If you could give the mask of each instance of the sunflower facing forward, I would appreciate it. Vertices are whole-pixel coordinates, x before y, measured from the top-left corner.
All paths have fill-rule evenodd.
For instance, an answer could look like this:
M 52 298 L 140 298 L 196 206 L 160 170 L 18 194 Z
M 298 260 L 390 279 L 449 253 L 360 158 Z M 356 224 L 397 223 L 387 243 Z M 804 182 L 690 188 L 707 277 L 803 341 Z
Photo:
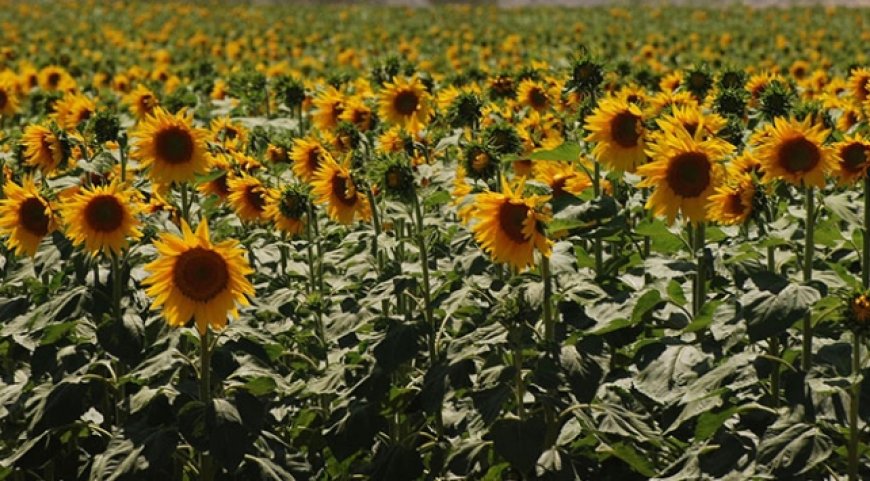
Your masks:
M 0 200 L 0 235 L 8 236 L 7 247 L 14 250 L 17 255 L 26 254 L 33 257 L 36 253 L 40 243 L 44 237 L 54 230 L 55 226 L 54 218 L 49 204 L 40 194 L 32 179 L 25 179 L 21 186 L 11 181 L 4 186 L 4 199 Z
M 608 98 L 601 101 L 594 113 L 587 119 L 586 128 L 590 133 L 585 140 L 597 143 L 592 154 L 610 168 L 619 171 L 634 172 L 635 168 L 647 158 L 644 149 L 644 133 L 642 113 L 638 106 L 616 98 Z
M 118 182 L 107 185 L 84 188 L 66 201 L 62 207 L 62 212 L 67 236 L 75 246 L 83 245 L 86 250 L 93 254 L 101 252 L 107 254 L 112 253 L 116 255 L 127 246 L 129 240 L 141 237 L 142 233 L 139 229 L 140 222 L 136 217 L 142 210 L 137 190 L 122 187 Z
M 836 169 L 837 178 L 840 185 L 850 185 L 866 177 L 870 168 L 870 142 L 856 135 L 852 135 L 839 142 L 834 145 L 834 152 L 837 160 Z
M 646 203 L 646 208 L 652 210 L 656 215 L 665 216 L 669 223 L 673 223 L 679 211 L 693 224 L 705 221 L 708 200 L 718 184 L 723 169 L 719 163 L 734 147 L 718 139 L 699 140 L 700 134 L 693 137 L 683 130 L 678 130 L 669 135 L 651 148 L 649 153 L 653 161 L 638 168 L 638 174 L 644 177 L 637 186 L 656 188 Z
M 393 81 L 385 83 L 384 90 L 381 94 L 379 102 L 379 116 L 392 124 L 400 125 L 410 132 L 416 133 L 424 127 L 428 121 L 431 111 L 431 97 L 418 77 L 407 79 L 397 76 Z
M 808 116 L 804 121 L 791 120 L 776 118 L 767 135 L 761 141 L 756 151 L 764 172 L 763 182 L 767 183 L 777 179 L 782 179 L 794 185 L 809 185 L 821 188 L 825 186 L 825 173 L 830 172 L 836 165 L 830 147 L 823 145 L 829 132 L 820 124 L 811 125 L 811 120 Z
M 549 196 L 537 196 L 523 197 L 524 182 L 522 178 L 513 189 L 507 181 L 503 181 L 502 192 L 485 192 L 477 195 L 475 199 L 475 208 L 472 215 L 477 222 L 471 227 L 475 238 L 485 252 L 489 253 L 495 262 L 507 263 L 520 271 L 534 264 L 534 249 L 539 250 L 542 255 L 549 257 L 551 250 L 551 242 L 543 233 L 543 223 L 549 220 L 548 216 L 540 212 L 539 207 L 549 200 Z
M 133 157 L 138 158 L 144 167 L 150 167 L 150 178 L 157 183 L 185 182 L 193 180 L 194 176 L 204 173 L 208 168 L 208 158 L 206 154 L 206 139 L 209 133 L 203 129 L 192 127 L 192 114 L 171 114 L 157 106 L 153 114 L 146 117 L 133 133 L 134 141 Z
M 348 166 L 337 163 L 331 156 L 327 155 L 312 183 L 316 204 L 327 204 L 327 212 L 330 218 L 337 222 L 347 225 L 352 223 L 356 217 L 367 222 L 371 217 L 371 207 L 365 194 L 359 191 L 355 182 L 352 177 Z
M 249 305 L 246 295 L 254 295 L 254 287 L 245 277 L 253 272 L 244 256 L 244 252 L 235 240 L 229 240 L 216 244 L 212 243 L 206 221 L 202 221 L 194 234 L 186 222 L 182 221 L 182 236 L 166 233 L 153 243 L 160 256 L 144 267 L 151 275 L 143 281 L 148 286 L 146 293 L 155 299 L 151 309 L 162 307 L 164 316 L 170 326 L 181 327 L 194 318 L 199 334 L 204 335 L 209 327 L 218 330 L 225 328 L 229 316 L 238 316 L 236 304 Z

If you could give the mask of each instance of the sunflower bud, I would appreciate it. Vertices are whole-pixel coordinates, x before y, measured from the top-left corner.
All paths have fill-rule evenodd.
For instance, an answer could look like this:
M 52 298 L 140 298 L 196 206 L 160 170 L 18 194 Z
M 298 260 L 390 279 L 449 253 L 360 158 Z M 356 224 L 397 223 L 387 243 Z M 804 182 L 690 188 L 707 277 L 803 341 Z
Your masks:
M 604 79 L 604 70 L 601 64 L 592 59 L 587 58 L 576 61 L 572 67 L 572 76 L 569 82 L 569 87 L 580 91 L 589 93 L 598 91 Z
M 486 180 L 494 177 L 498 168 L 497 160 L 494 154 L 487 146 L 477 143 L 471 143 L 466 146 L 463 152 L 463 159 L 465 168 L 468 176 L 474 179 L 479 179 Z
M 518 153 L 522 147 L 522 142 L 514 127 L 507 123 L 501 122 L 486 128 L 483 133 L 486 145 L 496 153 L 502 155 Z
M 766 118 L 771 120 L 776 117 L 787 117 L 792 108 L 794 95 L 791 90 L 779 81 L 773 81 L 763 91 L 760 96 L 761 104 L 760 109 Z
M 384 171 L 380 184 L 384 192 L 389 196 L 397 198 L 404 201 L 410 200 L 414 194 L 414 180 L 413 171 L 406 161 L 400 158 L 395 158 L 388 162 Z
M 275 84 L 273 88 L 276 93 L 278 99 L 288 107 L 292 109 L 296 109 L 301 105 L 305 98 L 305 89 L 303 83 L 294 78 L 286 76 L 282 76 L 275 79 Z
M 472 126 L 477 123 L 481 115 L 481 111 L 483 104 L 481 100 L 476 94 L 469 92 L 462 92 L 454 101 L 450 106 L 447 113 L 447 117 L 450 124 L 453 128 L 468 127 Z
M 95 136 L 97 142 L 102 143 L 113 141 L 117 141 L 120 128 L 120 122 L 117 116 L 111 112 L 106 110 L 102 110 L 97 112 L 89 121 L 89 128 Z
M 733 115 L 743 117 L 747 103 L 747 92 L 743 89 L 739 87 L 737 88 L 726 88 L 720 91 L 714 101 L 714 107 L 717 112 L 724 115 Z
M 712 77 L 705 67 L 698 67 L 688 72 L 683 82 L 683 87 L 694 95 L 697 99 L 701 100 L 705 98 L 708 92 L 713 85 L 713 81 Z

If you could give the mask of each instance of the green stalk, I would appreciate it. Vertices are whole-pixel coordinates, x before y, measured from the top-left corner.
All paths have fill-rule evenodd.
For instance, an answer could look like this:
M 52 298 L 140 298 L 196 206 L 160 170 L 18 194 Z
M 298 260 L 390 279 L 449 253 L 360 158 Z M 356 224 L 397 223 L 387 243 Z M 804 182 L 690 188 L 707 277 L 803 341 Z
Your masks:
M 525 388 L 522 375 L 523 359 L 522 345 L 519 342 L 514 346 L 513 361 L 515 372 L 515 391 L 517 407 L 517 415 L 520 420 L 525 420 L 524 404 Z
M 321 308 L 325 298 L 323 276 L 323 263 L 319 232 L 318 221 L 312 204 L 308 201 L 308 217 L 306 226 L 308 237 L 308 251 L 309 273 L 312 285 L 312 291 L 318 292 L 318 305 L 315 315 L 316 328 L 322 346 L 326 349 L 328 344 L 326 338 L 325 327 L 323 323 Z M 317 268 L 315 272 L 314 268 L 314 255 L 312 251 L 312 227 L 313 229 L 313 237 L 317 253 Z M 328 367 L 328 354 L 324 360 Z
M 705 259 L 705 224 L 702 222 L 695 227 L 691 242 L 693 246 L 693 252 L 696 262 L 696 270 L 695 286 L 693 296 L 693 315 L 697 317 L 706 301 L 706 270 Z
M 424 310 L 425 320 L 429 328 L 428 345 L 429 349 L 430 365 L 434 365 L 439 359 L 436 340 L 438 328 L 435 323 L 433 305 L 432 306 L 429 272 L 428 261 L 428 254 L 425 240 L 424 221 L 422 211 L 418 197 L 415 190 L 412 200 L 415 214 L 416 226 L 416 238 L 420 255 L 420 259 L 422 271 Z M 440 406 L 435 413 L 435 426 L 437 437 L 440 440 L 443 436 L 443 421 Z
M 118 253 L 112 252 L 111 257 L 112 297 L 113 314 L 115 323 L 123 323 L 121 305 L 121 298 L 122 294 L 120 261 Z M 119 425 L 124 422 L 126 410 L 125 409 L 128 403 L 125 386 L 121 384 L 120 379 L 124 372 L 124 367 L 122 362 L 118 360 L 115 367 L 116 375 L 116 381 L 118 384 L 118 389 L 116 395 L 115 411 L 116 421 Z
M 805 224 L 806 234 L 804 249 L 803 279 L 805 283 L 812 280 L 812 273 L 814 249 L 814 191 L 813 187 L 809 186 L 805 190 L 805 196 L 806 220 Z M 811 313 L 808 313 L 803 320 L 802 359 L 802 370 L 807 373 L 811 366 L 812 344 L 812 334 Z
M 127 154 L 126 150 L 127 144 L 127 139 L 126 134 L 121 134 L 118 139 L 119 146 L 120 166 L 121 168 L 120 179 L 123 184 L 126 180 L 126 176 Z
M 853 381 L 850 391 L 851 395 L 849 415 L 850 431 L 848 450 L 849 468 L 849 481 L 858 481 L 858 475 L 859 455 L 858 450 L 859 443 L 858 440 L 859 431 L 858 424 L 858 415 L 860 396 L 860 384 L 858 381 L 858 377 L 861 367 L 861 335 L 857 332 L 853 333 L 852 366 Z
M 594 248 L 595 270 L 596 275 L 601 275 L 603 267 L 603 260 L 602 241 L 600 237 L 596 237 L 594 240 Z M 594 162 L 594 169 L 592 181 L 594 196 L 599 199 L 601 195 L 600 174 L 600 164 L 596 159 Z
M 547 256 L 541 255 L 541 271 L 543 286 L 543 308 L 542 306 L 544 329 L 544 337 L 548 354 L 555 357 L 558 356 L 558 348 L 556 344 L 555 333 L 555 326 L 552 308 L 552 277 L 549 260 Z M 546 429 L 545 446 L 549 448 L 555 445 L 558 436 L 557 425 L 556 412 L 553 405 L 547 405 L 544 410 Z M 551 402 L 555 402 L 556 396 L 555 390 L 551 388 L 548 392 Z
M 306 233 L 307 243 L 306 247 L 307 251 L 307 259 L 309 278 L 308 294 L 311 294 L 316 290 L 317 286 L 316 275 L 314 267 L 313 237 L 312 232 L 312 209 L 309 204 L 308 211 L 308 215 L 306 221 Z
M 181 185 L 181 194 L 182 212 L 181 212 L 183 220 L 189 224 L 190 224 L 189 214 L 190 206 L 190 202 L 187 182 L 183 182 Z
M 865 176 L 864 181 L 864 224 L 862 270 L 862 284 L 865 290 L 870 288 L 870 176 Z
M 200 362 L 200 400 L 205 404 L 208 409 L 212 402 L 212 394 L 210 382 L 210 361 L 211 357 L 210 340 L 210 330 L 206 326 L 206 331 L 200 334 L 200 345 L 201 351 Z M 199 466 L 200 481 L 211 481 L 214 475 L 211 457 L 209 453 L 203 452 L 200 455 L 200 468 Z
M 372 216 L 372 222 L 374 231 L 374 235 L 372 239 L 371 254 L 373 258 L 377 260 L 379 272 L 382 272 L 384 268 L 383 259 L 377 254 L 379 253 L 378 246 L 378 239 L 381 233 L 381 224 L 379 220 L 379 216 L 378 205 L 371 188 L 365 188 L 367 196 L 371 208 Z
M 776 361 L 771 376 L 771 392 L 774 408 L 780 407 L 780 398 L 779 394 L 780 390 L 780 364 Z M 775 246 L 767 246 L 767 263 L 768 271 L 772 273 L 776 272 L 775 263 Z M 770 338 L 770 355 L 776 358 L 780 356 L 779 336 L 775 335 Z

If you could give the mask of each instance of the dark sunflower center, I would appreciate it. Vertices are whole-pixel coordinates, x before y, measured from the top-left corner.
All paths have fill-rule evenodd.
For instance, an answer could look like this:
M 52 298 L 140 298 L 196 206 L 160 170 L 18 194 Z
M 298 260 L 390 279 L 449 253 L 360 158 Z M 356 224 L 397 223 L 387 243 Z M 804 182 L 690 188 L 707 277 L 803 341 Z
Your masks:
M 524 243 L 528 241 L 523 232 L 523 227 L 529 212 L 529 207 L 524 204 L 515 204 L 509 201 L 503 204 L 499 211 L 499 224 L 503 233 L 515 243 Z
M 684 123 L 683 125 L 687 132 L 692 136 L 696 134 L 698 128 L 698 124 L 696 123 L 690 122 L 688 123 Z
M 53 72 L 48 77 L 48 82 L 49 86 L 54 87 L 55 87 L 59 84 L 60 80 L 61 77 L 59 73 Z
M 402 91 L 395 97 L 394 104 L 395 109 L 401 116 L 410 116 L 415 112 L 418 106 L 419 100 L 415 92 L 411 91 Z
M 738 216 L 743 214 L 745 210 L 745 207 L 738 192 L 733 194 L 729 195 L 725 201 L 724 211 L 727 213 L 734 216 Z
M 353 190 L 353 184 L 348 185 L 348 179 L 341 175 L 334 175 L 332 181 L 332 190 L 335 197 L 345 205 L 352 206 L 356 203 L 356 196 Z
M 90 118 L 92 114 L 90 110 L 85 108 L 80 111 L 79 112 L 76 121 L 77 119 L 77 124 L 82 122 Z
M 566 176 L 558 175 L 553 180 L 551 185 L 552 193 L 553 197 L 556 198 L 564 195 L 568 192 L 564 191 L 567 180 Z
M 623 112 L 616 115 L 611 121 L 611 129 L 613 141 L 617 143 L 620 147 L 629 148 L 636 147 L 640 138 L 639 117 L 629 112 Z
M 399 172 L 393 171 L 388 172 L 386 177 L 387 183 L 389 187 L 394 189 L 400 187 L 401 181 L 401 176 Z
M 853 143 L 844 147 L 841 151 L 842 162 L 841 165 L 846 171 L 853 173 L 861 171 L 868 161 L 868 150 L 864 145 L 857 143 Z
M 187 130 L 174 126 L 165 129 L 157 133 L 155 141 L 157 155 L 164 161 L 174 165 L 186 163 L 192 161 L 194 150 L 194 140 L 191 135 Z
M 173 280 L 178 289 L 187 297 L 197 302 L 206 302 L 214 298 L 226 288 L 229 280 L 229 272 L 226 262 L 221 255 L 214 251 L 200 247 L 196 247 L 178 255 L 173 271 Z
M 258 212 L 262 212 L 265 206 L 266 200 L 263 195 L 262 192 L 256 191 L 254 187 L 248 187 L 245 191 L 245 197 L 248 204 L 255 208 Z
M 212 182 L 216 189 L 223 198 L 230 194 L 230 190 L 227 181 L 227 175 L 225 174 L 215 178 Z
M 309 149 L 307 159 L 308 166 L 311 172 L 316 172 L 319 167 L 320 163 L 320 149 L 316 147 Z
M 821 153 L 819 147 L 804 137 L 797 137 L 788 140 L 783 143 L 779 152 L 779 161 L 781 166 L 788 172 L 793 174 L 807 172 L 813 169 L 821 160 Z
M 227 140 L 233 140 L 237 138 L 238 136 L 238 131 L 233 128 L 229 127 L 226 127 L 224 131 L 224 135 Z
M 45 212 L 45 205 L 38 199 L 34 197 L 30 197 L 20 204 L 19 209 L 19 223 L 29 232 L 37 236 L 45 236 L 48 232 L 49 218 Z
M 698 197 L 710 184 L 710 173 L 711 165 L 706 155 L 698 152 L 687 152 L 679 155 L 671 160 L 671 163 L 666 174 L 666 179 L 669 186 L 674 192 L 678 196 L 686 198 Z
M 528 99 L 531 106 L 536 109 L 541 109 L 545 108 L 548 102 L 547 96 L 538 88 L 534 88 L 529 92 Z
M 5 91 L 1 90 L 0 91 L 0 109 L 4 108 L 6 105 L 8 101 L 8 97 Z
M 90 228 L 99 232 L 112 232 L 120 228 L 123 222 L 124 209 L 119 200 L 114 195 L 99 195 L 90 200 L 85 208 L 84 216 L 87 223 Z

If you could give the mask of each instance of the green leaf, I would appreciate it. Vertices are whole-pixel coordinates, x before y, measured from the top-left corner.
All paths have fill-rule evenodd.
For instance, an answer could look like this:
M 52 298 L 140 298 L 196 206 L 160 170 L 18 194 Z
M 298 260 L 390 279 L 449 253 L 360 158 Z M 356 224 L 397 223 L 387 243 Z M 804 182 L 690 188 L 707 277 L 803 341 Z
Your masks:
M 744 306 L 745 314 L 747 321 L 749 338 L 753 343 L 781 333 L 805 316 L 809 311 L 812 304 L 819 300 L 821 296 L 817 290 L 811 287 L 792 283 L 787 286 L 777 293 L 757 290 L 749 292 L 741 298 L 741 302 Z
M 559 146 L 550 150 L 542 150 L 534 152 L 529 156 L 530 159 L 535 160 L 568 161 L 573 161 L 579 158 L 582 152 L 580 145 L 575 143 L 564 143 Z
M 680 251 L 685 248 L 685 243 L 680 237 L 671 232 L 663 222 L 657 219 L 653 220 L 648 219 L 639 223 L 634 230 L 636 234 L 650 237 L 651 246 L 652 250 L 665 254 L 671 254 Z
M 653 477 L 657 475 L 653 465 L 649 459 L 649 455 L 641 454 L 630 445 L 622 442 L 618 442 L 609 446 L 605 450 L 627 463 L 633 470 L 642 475 L 648 477 Z
M 671 279 L 668 284 L 667 289 L 667 293 L 670 301 L 676 305 L 681 306 L 685 306 L 687 303 L 685 296 L 684 290 L 680 282 L 674 279 Z
M 655 308 L 661 301 L 661 293 L 657 290 L 651 290 L 644 293 L 637 301 L 631 315 L 631 322 L 633 325 L 638 323 L 642 320 L 643 316 Z
M 532 472 L 538 459 L 543 452 L 545 433 L 543 419 L 538 416 L 524 420 L 514 419 L 499 419 L 492 425 L 489 434 L 494 443 L 494 448 L 497 454 L 510 463 L 512 467 L 525 474 Z

